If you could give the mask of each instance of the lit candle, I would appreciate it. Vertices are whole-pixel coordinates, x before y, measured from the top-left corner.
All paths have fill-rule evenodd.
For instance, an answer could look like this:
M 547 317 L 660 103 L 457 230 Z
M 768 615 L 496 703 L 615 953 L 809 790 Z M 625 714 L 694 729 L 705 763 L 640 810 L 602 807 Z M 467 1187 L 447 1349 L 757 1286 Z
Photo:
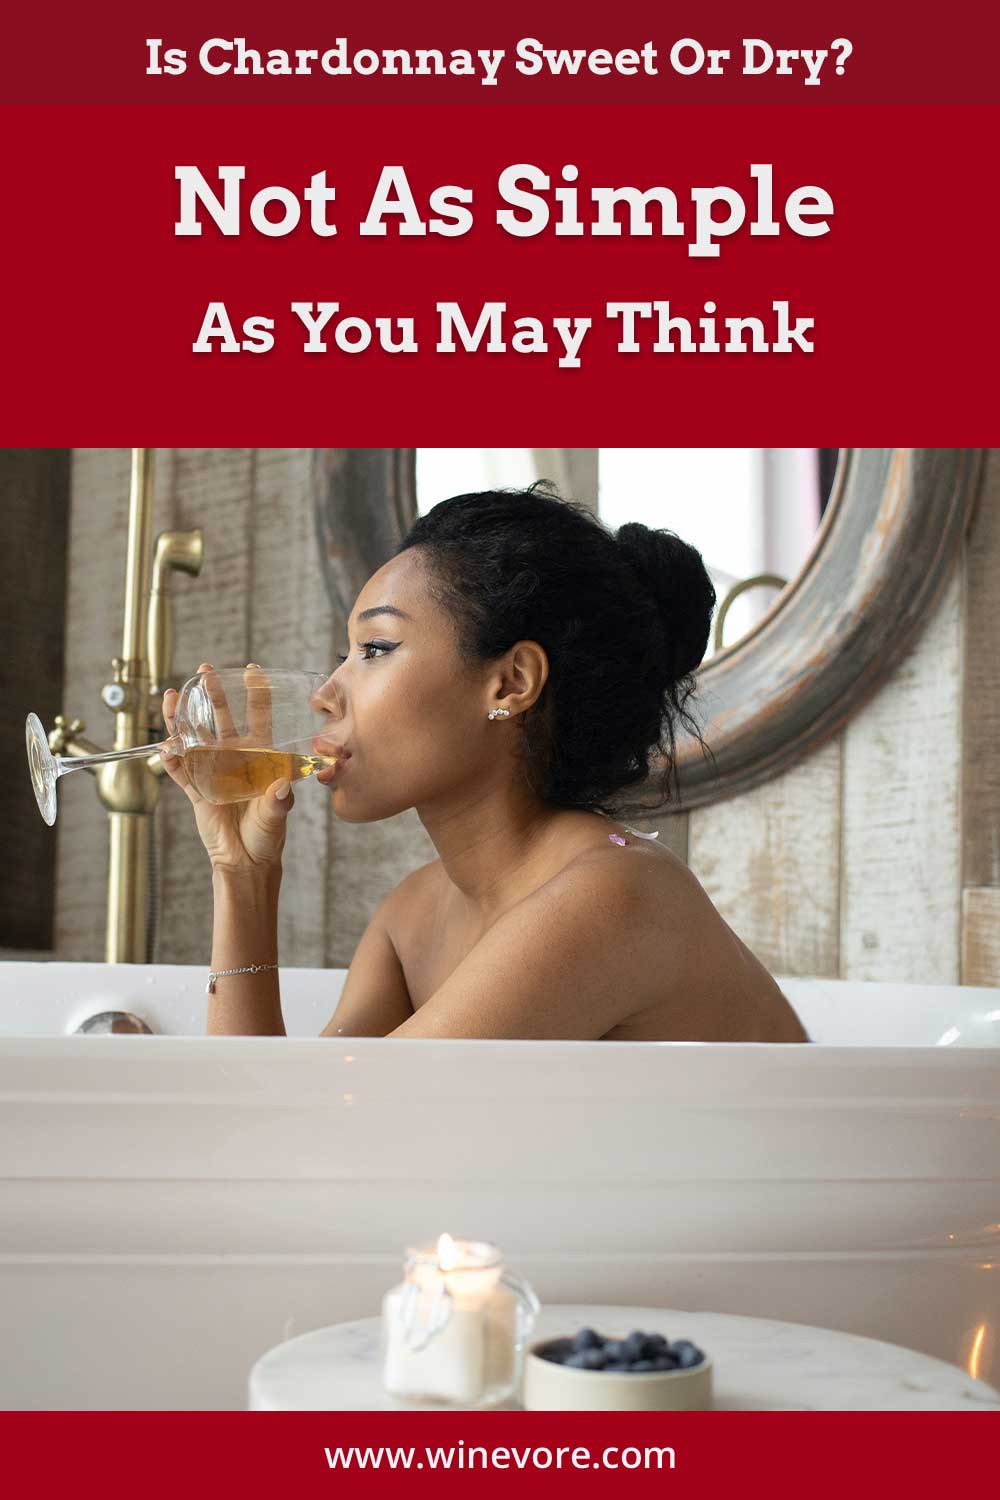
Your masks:
M 513 1387 L 518 1324 L 518 1283 L 505 1275 L 500 1250 L 483 1242 L 456 1240 L 444 1233 L 435 1245 L 408 1251 L 403 1283 L 389 1291 L 383 1299 L 384 1362 L 383 1383 L 388 1392 L 405 1396 L 435 1398 L 462 1404 L 474 1403 L 485 1396 L 506 1394 Z

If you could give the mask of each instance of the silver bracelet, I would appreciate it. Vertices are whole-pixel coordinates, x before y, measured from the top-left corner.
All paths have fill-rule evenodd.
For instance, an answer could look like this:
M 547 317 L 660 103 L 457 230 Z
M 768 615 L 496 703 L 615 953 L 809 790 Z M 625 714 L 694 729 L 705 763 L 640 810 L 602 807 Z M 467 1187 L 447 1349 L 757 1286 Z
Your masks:
M 210 971 L 208 983 L 205 992 L 212 995 L 215 991 L 215 982 L 217 978 L 226 975 L 231 975 L 247 973 L 255 973 L 278 968 L 278 963 L 256 964 L 246 967 L 234 968 L 218 971 Z

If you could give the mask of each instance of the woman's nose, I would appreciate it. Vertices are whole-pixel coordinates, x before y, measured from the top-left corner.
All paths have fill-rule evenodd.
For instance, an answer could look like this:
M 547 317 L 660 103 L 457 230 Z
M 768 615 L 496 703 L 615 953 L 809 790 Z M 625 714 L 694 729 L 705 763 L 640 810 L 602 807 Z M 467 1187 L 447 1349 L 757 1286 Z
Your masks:
M 342 718 L 344 713 L 344 694 L 338 683 L 334 680 L 335 674 L 331 674 L 327 680 L 312 696 L 310 700 L 311 704 L 316 711 L 327 714 L 336 719 Z

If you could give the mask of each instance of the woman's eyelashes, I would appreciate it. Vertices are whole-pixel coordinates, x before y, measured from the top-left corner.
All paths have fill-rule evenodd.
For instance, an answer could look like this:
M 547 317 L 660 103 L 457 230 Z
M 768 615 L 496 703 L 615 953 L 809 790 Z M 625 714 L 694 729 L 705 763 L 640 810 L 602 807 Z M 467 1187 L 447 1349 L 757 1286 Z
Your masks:
M 372 641 L 359 643 L 358 651 L 363 660 L 375 660 L 380 658 L 367 655 L 368 650 L 377 651 L 384 654 L 396 649 L 399 643 Z M 337 659 L 342 663 L 348 659 L 347 654 L 337 653 Z

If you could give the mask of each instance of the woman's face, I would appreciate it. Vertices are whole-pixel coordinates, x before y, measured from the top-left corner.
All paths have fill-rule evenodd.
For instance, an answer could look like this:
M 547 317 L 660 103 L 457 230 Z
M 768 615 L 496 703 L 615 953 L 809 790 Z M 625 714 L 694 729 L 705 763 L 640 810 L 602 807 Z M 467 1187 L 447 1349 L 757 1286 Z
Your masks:
M 361 590 L 347 624 L 349 638 L 340 649 L 347 655 L 316 696 L 330 716 L 328 727 L 314 743 L 316 749 L 341 747 L 351 754 L 328 783 L 337 816 L 349 822 L 376 821 L 459 792 L 464 782 L 481 790 L 483 777 L 498 766 L 498 740 L 485 734 L 496 727 L 486 717 L 491 671 L 468 665 L 457 653 L 453 626 L 445 612 L 426 590 L 426 566 L 415 547 L 399 554 L 377 571 Z

